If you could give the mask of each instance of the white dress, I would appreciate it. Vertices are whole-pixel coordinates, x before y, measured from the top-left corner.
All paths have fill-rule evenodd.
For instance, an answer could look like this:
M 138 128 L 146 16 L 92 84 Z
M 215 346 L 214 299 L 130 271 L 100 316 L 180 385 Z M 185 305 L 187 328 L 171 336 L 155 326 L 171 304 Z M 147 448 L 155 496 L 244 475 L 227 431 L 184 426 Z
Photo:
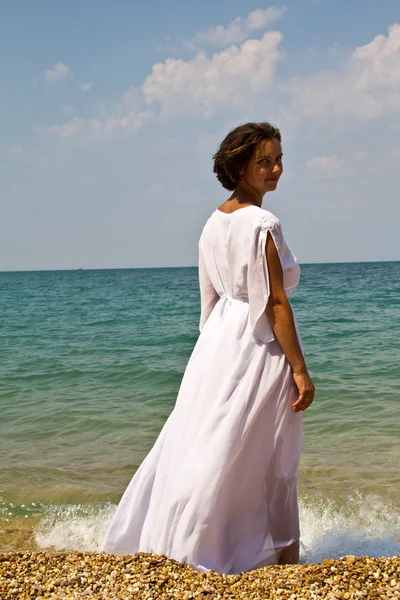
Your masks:
M 199 278 L 201 302 L 200 334 L 186 367 L 174 407 L 153 446 L 134 475 L 115 512 L 99 550 L 109 553 L 130 554 L 139 551 L 157 553 L 191 565 L 199 571 L 211 569 L 221 573 L 233 574 L 276 563 L 278 551 L 300 539 L 296 488 L 302 436 L 302 412 L 294 412 L 291 406 L 298 396 L 290 366 L 277 341 L 264 311 L 269 295 L 269 282 L 265 250 L 268 230 L 274 240 L 283 266 L 285 291 L 290 294 L 299 282 L 300 268 L 297 260 L 285 242 L 279 221 L 272 213 L 256 206 L 248 206 L 227 214 L 215 210 L 205 224 L 199 242 Z M 296 323 L 299 343 L 303 347 Z

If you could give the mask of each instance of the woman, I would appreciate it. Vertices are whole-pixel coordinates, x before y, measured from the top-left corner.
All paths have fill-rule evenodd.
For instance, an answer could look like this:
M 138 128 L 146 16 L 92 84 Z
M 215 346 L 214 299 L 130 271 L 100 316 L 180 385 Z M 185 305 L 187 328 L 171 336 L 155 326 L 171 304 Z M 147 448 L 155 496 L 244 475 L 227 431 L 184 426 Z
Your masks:
M 100 548 L 106 552 L 125 554 L 139 551 L 157 553 L 189 564 L 201 571 L 211 569 L 221 573 L 238 573 L 275 563 L 297 563 L 299 559 L 299 526 L 296 484 L 301 447 L 302 413 L 313 401 L 314 388 L 304 361 L 301 339 L 287 295 L 298 285 L 300 273 L 299 263 L 285 242 L 279 220 L 270 212 L 261 208 L 263 196 L 276 188 L 283 170 L 280 130 L 267 123 L 249 123 L 230 131 L 214 157 L 214 171 L 222 185 L 233 193 L 207 220 L 199 240 L 199 276 L 201 303 L 200 334 L 184 373 L 175 405 L 154 445 L 133 477 L 121 500 Z

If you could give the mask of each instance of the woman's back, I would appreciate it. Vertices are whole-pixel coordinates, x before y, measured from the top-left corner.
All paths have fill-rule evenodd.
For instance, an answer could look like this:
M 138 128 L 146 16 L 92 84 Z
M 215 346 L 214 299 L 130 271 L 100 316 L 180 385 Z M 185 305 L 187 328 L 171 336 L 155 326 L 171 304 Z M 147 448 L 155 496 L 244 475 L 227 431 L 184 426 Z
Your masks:
M 265 308 L 269 294 L 268 268 L 265 253 L 266 236 L 269 231 L 278 250 L 282 266 L 285 290 L 288 296 L 298 284 L 300 277 L 300 269 L 297 259 L 286 244 L 278 218 L 270 212 L 257 206 L 248 206 L 226 214 L 217 209 L 211 214 L 204 227 L 199 240 L 199 269 L 200 289 L 202 296 L 202 311 L 199 328 L 201 332 L 219 297 L 240 300 L 248 303 L 248 311 L 253 334 L 262 341 L 271 341 L 273 337 L 270 325 L 265 314 Z

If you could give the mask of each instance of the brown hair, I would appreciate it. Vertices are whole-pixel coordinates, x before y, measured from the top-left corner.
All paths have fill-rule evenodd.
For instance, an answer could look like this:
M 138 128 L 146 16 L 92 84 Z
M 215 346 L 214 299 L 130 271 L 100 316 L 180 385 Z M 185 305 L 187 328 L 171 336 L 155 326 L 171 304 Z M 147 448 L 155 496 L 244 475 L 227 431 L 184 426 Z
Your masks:
M 258 143 L 264 140 L 270 140 L 275 139 L 281 142 L 281 135 L 278 128 L 266 122 L 251 122 L 239 126 L 232 130 L 225 138 L 222 142 L 217 153 L 213 156 L 214 162 L 214 166 L 213 170 L 223 187 L 231 191 L 235 189 L 240 179 L 240 172 L 241 168 L 247 165 Z

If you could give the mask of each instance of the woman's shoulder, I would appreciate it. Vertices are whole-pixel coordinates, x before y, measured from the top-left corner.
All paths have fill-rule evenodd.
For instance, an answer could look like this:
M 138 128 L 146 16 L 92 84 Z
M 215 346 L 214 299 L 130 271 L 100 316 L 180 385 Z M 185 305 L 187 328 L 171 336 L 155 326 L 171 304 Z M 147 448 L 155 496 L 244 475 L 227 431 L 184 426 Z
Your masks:
M 267 229 L 275 227 L 280 227 L 280 221 L 278 217 L 270 211 L 261 207 L 254 207 L 254 210 L 252 214 L 252 221 L 254 222 L 255 226 L 259 226 L 263 229 Z

